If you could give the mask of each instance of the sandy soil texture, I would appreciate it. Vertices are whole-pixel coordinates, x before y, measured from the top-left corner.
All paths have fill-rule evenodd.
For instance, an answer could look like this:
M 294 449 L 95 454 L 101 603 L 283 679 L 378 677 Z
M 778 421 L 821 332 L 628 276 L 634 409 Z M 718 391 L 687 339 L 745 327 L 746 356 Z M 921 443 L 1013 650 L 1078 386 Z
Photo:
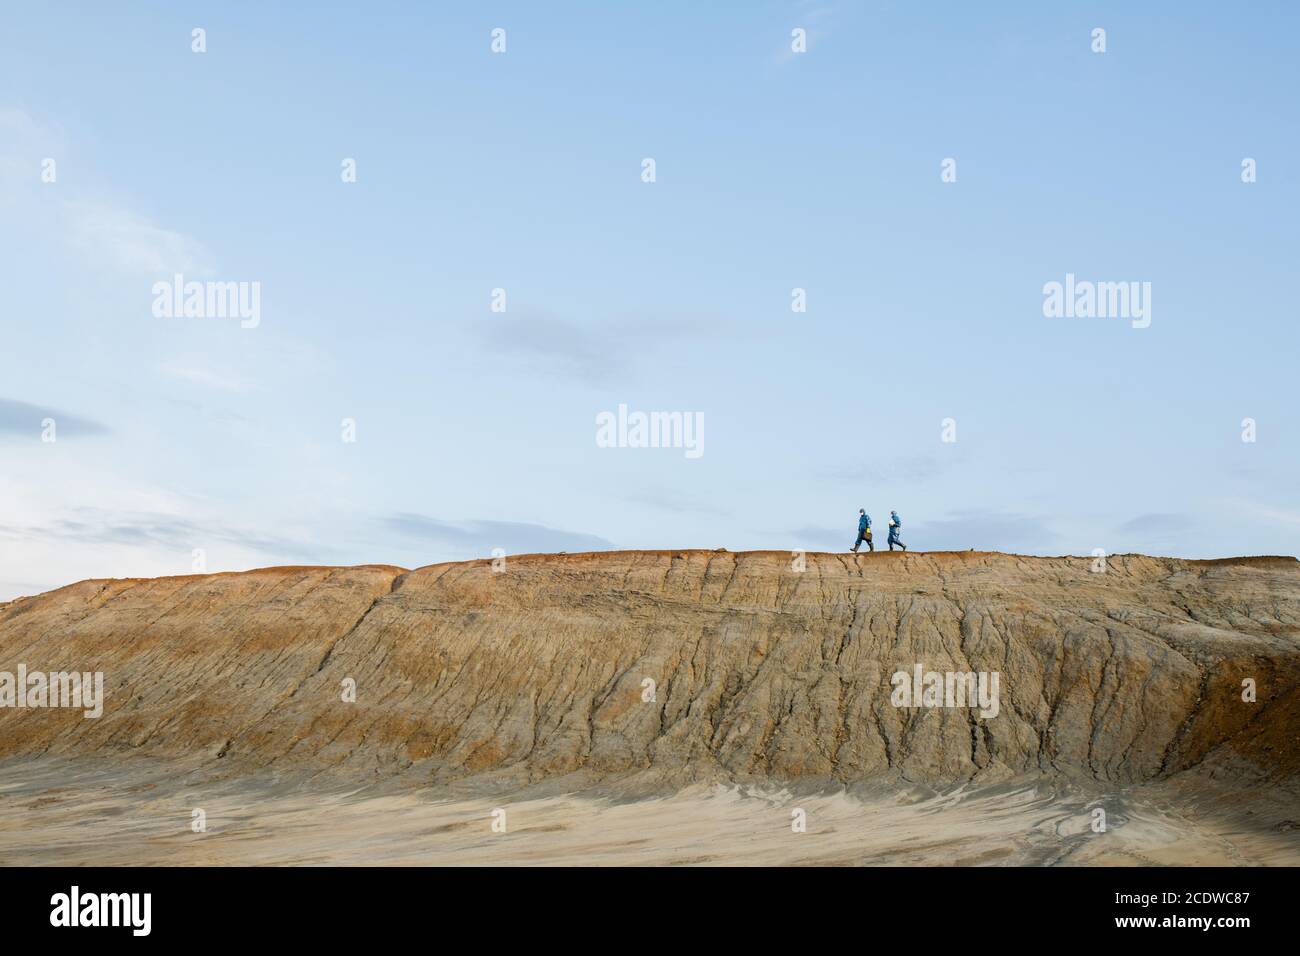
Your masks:
M 49 760 L 29 762 L 0 784 L 0 865 L 928 865 L 1300 865 L 1300 823 L 1288 816 L 1287 799 L 1243 801 L 1237 790 L 1198 780 L 1194 786 L 1147 786 L 1106 794 L 1059 790 L 1029 780 L 939 794 L 918 787 L 890 793 L 793 793 L 787 789 L 699 784 L 656 798 L 629 799 L 572 793 L 475 795 L 399 788 L 345 790 L 262 780 L 177 784 L 165 767 L 87 771 Z M 206 832 L 193 831 L 195 809 L 203 810 Z M 1094 829 L 1098 807 L 1106 810 L 1104 833 Z

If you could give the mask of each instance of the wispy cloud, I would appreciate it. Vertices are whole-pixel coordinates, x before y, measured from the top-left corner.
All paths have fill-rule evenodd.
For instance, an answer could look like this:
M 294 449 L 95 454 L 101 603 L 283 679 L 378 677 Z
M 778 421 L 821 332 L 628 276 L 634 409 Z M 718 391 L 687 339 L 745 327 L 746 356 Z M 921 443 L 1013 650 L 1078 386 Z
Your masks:
M 261 532 L 240 530 L 229 524 L 199 520 L 179 515 L 154 512 L 121 513 L 89 508 L 73 508 L 67 517 L 33 525 L 0 524 L 0 536 L 15 540 L 52 540 L 87 545 L 114 545 L 132 547 L 155 547 L 173 551 L 186 551 L 215 542 L 226 543 L 283 559 L 316 554 L 318 550 L 294 539 L 267 535 Z
M 608 550 L 614 545 L 606 539 L 593 535 L 554 529 L 535 524 L 486 520 L 472 520 L 449 522 L 414 513 L 396 513 L 382 519 L 382 524 L 388 529 L 413 538 L 417 538 L 465 553 L 487 556 L 496 547 L 511 553 Z
M 39 185 L 40 163 L 45 158 L 66 155 L 66 138 L 62 130 L 52 124 L 40 124 L 26 111 L 4 107 L 0 112 L 0 203 L 10 203 Z
M 1300 510 L 1281 508 L 1269 505 L 1264 505 L 1254 502 L 1238 502 L 1233 505 L 1233 510 L 1245 513 L 1254 518 L 1261 519 L 1267 522 L 1300 526 Z
M 252 386 L 237 375 L 216 370 L 201 364 L 174 362 L 162 365 L 159 370 L 168 377 L 197 386 L 235 393 L 245 393 L 252 390 Z
M 857 462 L 823 473 L 825 477 L 831 480 L 855 483 L 894 484 L 923 482 L 938 477 L 950 466 L 933 455 L 913 455 L 891 458 L 877 462 Z
M 98 265 L 160 279 L 180 272 L 189 277 L 212 275 L 213 259 L 202 243 L 181 233 L 160 226 L 126 209 L 111 204 L 64 201 L 63 212 L 69 241 L 86 257 Z
M 119 201 L 80 198 L 60 176 L 57 187 L 41 183 L 42 165 L 46 159 L 54 160 L 56 175 L 73 160 L 73 149 L 62 129 L 19 109 L 0 109 L 0 203 L 14 207 L 8 213 L 14 220 L 30 224 L 27 229 L 44 231 L 69 247 L 94 268 L 160 278 L 179 272 L 199 277 L 211 275 L 214 263 L 210 253 L 200 241 L 155 222 Z
M 57 438 L 78 437 L 107 434 L 109 430 L 107 426 L 91 419 L 61 411 L 54 408 L 8 399 L 0 398 L 0 434 L 10 434 L 27 436 L 36 439 L 40 439 L 44 427 L 42 423 L 46 419 L 54 419 Z
M 1181 535 L 1191 530 L 1195 525 L 1195 521 L 1190 515 L 1170 513 L 1148 513 L 1136 517 L 1122 524 L 1117 530 L 1119 534 L 1127 536 L 1143 536 L 1158 539 Z
M 602 384 L 623 378 L 633 371 L 638 361 L 653 361 L 655 356 L 684 339 L 703 337 L 718 332 L 717 324 L 684 319 L 619 318 L 594 322 L 575 322 L 532 310 L 518 311 L 512 308 L 509 313 L 495 315 L 477 322 L 474 327 L 482 346 L 495 355 L 519 362 L 534 371 L 545 375 L 592 384 Z
M 721 516 L 729 516 L 731 512 L 690 495 L 674 490 L 659 488 L 648 488 L 634 491 L 624 496 L 623 501 L 677 514 L 703 514 Z
M 833 7 L 815 0 L 802 0 L 787 16 L 790 22 L 783 47 L 776 57 L 777 64 L 791 63 L 799 54 L 794 53 L 790 31 L 797 27 L 805 31 L 808 51 L 812 49 L 814 43 L 826 35 L 829 22 L 835 11 Z
M 520 360 L 539 371 L 590 382 L 605 382 L 626 372 L 626 362 L 622 357 L 623 349 L 611 348 L 613 341 L 607 331 L 600 328 L 569 322 L 545 315 L 517 316 L 495 317 L 476 326 L 482 341 L 488 349 L 500 355 Z

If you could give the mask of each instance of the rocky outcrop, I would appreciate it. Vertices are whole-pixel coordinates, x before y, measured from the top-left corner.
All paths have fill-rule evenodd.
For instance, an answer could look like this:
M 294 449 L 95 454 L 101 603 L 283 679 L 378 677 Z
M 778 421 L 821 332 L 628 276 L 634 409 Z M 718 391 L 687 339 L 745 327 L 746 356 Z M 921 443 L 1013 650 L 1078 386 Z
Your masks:
M 995 553 L 807 554 L 803 569 L 785 552 L 666 551 L 510 556 L 498 572 L 488 560 L 426 567 L 276 568 L 234 574 L 83 582 L 0 607 L 0 671 L 103 671 L 106 700 L 98 720 L 68 708 L 0 709 L 0 757 L 143 754 L 224 772 L 265 768 L 445 780 L 475 775 L 528 782 L 575 771 L 599 780 L 635 773 L 652 780 L 870 781 L 895 779 L 946 785 L 1033 773 L 1124 784 L 1158 779 L 1198 765 L 1218 775 L 1294 776 L 1300 765 L 1300 565 L 1293 558 L 1248 558 L 1203 562 L 1133 556 L 1111 557 L 1101 574 L 1085 558 L 1029 558 Z M 891 700 L 891 674 L 924 671 L 999 674 L 998 715 L 984 719 L 970 707 L 898 707 Z M 1249 680 L 1257 699 L 1242 700 Z

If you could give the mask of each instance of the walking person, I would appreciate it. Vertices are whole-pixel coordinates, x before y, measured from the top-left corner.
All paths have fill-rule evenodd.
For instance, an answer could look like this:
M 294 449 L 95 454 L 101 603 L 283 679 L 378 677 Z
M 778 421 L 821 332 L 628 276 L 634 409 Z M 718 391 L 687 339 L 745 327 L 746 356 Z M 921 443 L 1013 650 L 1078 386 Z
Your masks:
M 894 550 L 895 543 L 904 551 L 908 550 L 899 537 L 901 530 L 901 520 L 896 511 L 891 511 L 890 515 L 888 541 L 890 551 Z
M 874 546 L 872 541 L 871 522 L 870 516 L 866 514 L 865 509 L 860 509 L 860 513 L 857 538 L 854 545 L 851 550 L 855 553 L 857 553 L 861 545 L 865 540 L 870 551 L 874 551 Z

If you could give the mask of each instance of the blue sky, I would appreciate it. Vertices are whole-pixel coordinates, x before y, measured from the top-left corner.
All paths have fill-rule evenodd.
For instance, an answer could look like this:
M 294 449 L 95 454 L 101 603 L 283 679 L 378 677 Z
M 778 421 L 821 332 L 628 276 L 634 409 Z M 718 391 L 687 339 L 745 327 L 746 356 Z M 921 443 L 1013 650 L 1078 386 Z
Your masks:
M 31 4 L 7 10 L 0 38 L 0 259 L 4 281 L 5 374 L 0 384 L 0 599 L 90 577 L 189 573 L 198 548 L 212 571 L 285 563 L 425 563 L 492 553 L 603 548 L 847 549 L 861 505 L 880 523 L 897 508 L 914 550 L 975 547 L 1045 554 L 1136 551 L 1197 557 L 1298 551 L 1300 496 L 1295 360 L 1300 351 L 1295 291 L 1300 15 L 1291 3 L 1189 4 L 1137 11 L 1128 4 L 687 3 L 631 4 L 320 4 L 308 14 L 265 3 Z M 1043 286 L 1070 273 L 1087 280 L 1151 282 L 1151 323 L 1043 316 Z M 154 317 L 152 285 L 179 272 L 196 280 L 260 282 L 261 321 Z M 702 414 L 705 452 L 596 446 L 595 417 L 618 406 Z M 792 29 L 807 30 L 807 53 L 791 52 Z M 490 311 L 492 289 L 506 289 L 506 313 Z M 191 52 L 193 28 L 206 29 L 206 53 Z M 791 311 L 793 288 L 806 289 L 807 312 Z M 357 160 L 357 182 L 341 181 L 343 159 Z M 944 159 L 956 159 L 957 182 L 940 181 Z M 940 441 L 943 419 L 955 419 L 957 442 Z M 1093 28 L 1106 29 L 1106 53 L 1092 52 Z M 506 53 L 489 49 L 496 27 L 506 30 Z M 1257 182 L 1241 182 L 1246 157 L 1257 161 Z M 44 418 L 57 422 L 57 441 L 41 441 Z M 356 421 L 356 442 L 341 440 L 342 419 Z M 656 182 L 641 181 L 645 157 L 656 160 Z

